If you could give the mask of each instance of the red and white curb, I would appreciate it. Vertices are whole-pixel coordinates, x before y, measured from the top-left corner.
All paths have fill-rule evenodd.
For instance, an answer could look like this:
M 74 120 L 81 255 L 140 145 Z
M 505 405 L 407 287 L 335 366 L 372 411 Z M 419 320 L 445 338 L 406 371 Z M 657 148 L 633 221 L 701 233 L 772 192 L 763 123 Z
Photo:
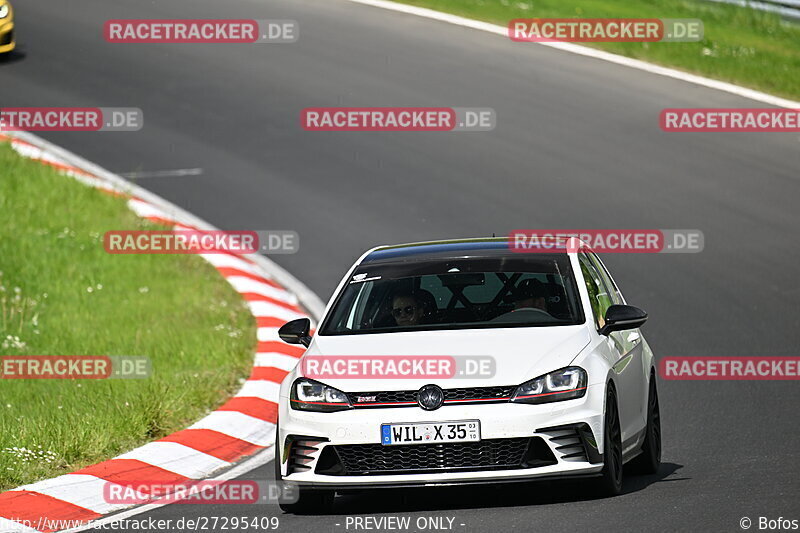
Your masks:
M 257 349 L 251 374 L 237 394 L 225 404 L 188 428 L 104 462 L 55 478 L 19 487 L 0 494 L 0 533 L 50 532 L 71 528 L 133 506 L 106 503 L 103 492 L 109 483 L 127 487 L 140 484 L 143 480 L 163 486 L 208 478 L 229 469 L 240 460 L 270 449 L 274 444 L 280 383 L 303 353 L 303 349 L 284 343 L 278 337 L 277 330 L 286 321 L 305 316 L 319 317 L 324 305 L 312 292 L 276 264 L 261 256 L 245 257 L 232 254 L 203 254 L 204 258 L 216 268 L 246 301 L 257 322 Z M 29 133 L 16 133 L 12 135 L 0 134 L 0 141 L 8 141 L 18 153 L 58 169 L 82 182 L 110 193 L 129 196 L 128 206 L 141 217 L 179 228 L 210 230 L 216 229 L 161 198 Z M 139 501 L 132 505 L 158 503 L 148 493 L 138 493 Z

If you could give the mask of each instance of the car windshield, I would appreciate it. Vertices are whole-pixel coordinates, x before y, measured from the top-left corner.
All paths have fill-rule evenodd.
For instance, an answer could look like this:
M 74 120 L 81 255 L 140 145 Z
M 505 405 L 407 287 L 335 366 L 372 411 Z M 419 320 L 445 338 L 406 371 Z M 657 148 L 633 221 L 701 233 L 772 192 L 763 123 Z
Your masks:
M 555 326 L 582 324 L 584 320 L 570 263 L 566 254 L 553 255 L 537 254 L 524 257 L 468 258 L 428 261 L 420 260 L 363 265 L 357 269 L 338 296 L 334 305 L 320 329 L 320 335 L 345 335 L 388 332 L 450 329 Z

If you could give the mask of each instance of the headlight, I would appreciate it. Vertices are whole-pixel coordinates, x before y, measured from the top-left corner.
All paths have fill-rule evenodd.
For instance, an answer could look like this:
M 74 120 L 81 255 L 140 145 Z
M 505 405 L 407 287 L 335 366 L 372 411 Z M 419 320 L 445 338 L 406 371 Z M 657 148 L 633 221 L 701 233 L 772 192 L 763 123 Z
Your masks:
M 561 401 L 583 397 L 586 393 L 587 375 L 584 369 L 577 367 L 567 367 L 529 381 L 518 386 L 511 399 L 512 402 L 522 403 L 537 404 Z
M 6 18 L 8 16 L 9 12 L 9 8 L 8 4 L 3 4 L 5 5 L 0 5 L 0 19 Z
M 339 390 L 310 379 L 300 378 L 293 383 L 290 394 L 290 404 L 292 409 L 305 411 L 322 412 L 331 412 L 349 409 L 352 407 L 346 394 Z

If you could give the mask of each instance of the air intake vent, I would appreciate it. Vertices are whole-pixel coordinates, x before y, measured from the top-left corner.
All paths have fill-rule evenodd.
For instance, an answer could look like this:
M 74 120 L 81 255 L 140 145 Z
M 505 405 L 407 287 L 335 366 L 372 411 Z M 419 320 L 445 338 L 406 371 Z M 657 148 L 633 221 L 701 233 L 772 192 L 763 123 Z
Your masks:
M 589 425 L 585 423 L 538 429 L 537 432 L 545 435 L 560 460 L 575 462 L 589 462 L 594 464 L 602 462 L 593 433 Z
M 549 435 L 549 440 L 554 446 L 556 452 L 562 460 L 569 461 L 573 461 L 588 462 L 585 449 L 577 430 L 571 429 L 553 433 Z
M 318 445 L 326 441 L 321 439 L 301 438 L 297 438 L 296 440 L 292 440 L 289 449 L 288 470 L 288 474 L 304 472 L 311 470 L 310 464 L 314 461 L 319 451 Z

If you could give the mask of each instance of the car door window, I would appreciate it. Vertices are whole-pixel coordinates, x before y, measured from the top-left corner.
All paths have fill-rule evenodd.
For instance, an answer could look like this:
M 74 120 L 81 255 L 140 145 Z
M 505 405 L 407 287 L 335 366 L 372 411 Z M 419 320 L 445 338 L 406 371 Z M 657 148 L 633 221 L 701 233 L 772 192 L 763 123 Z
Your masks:
M 614 303 L 604 282 L 600 274 L 596 268 L 585 254 L 579 254 L 579 260 L 586 285 L 597 329 L 602 328 L 605 324 L 605 314 L 608 307 Z
M 619 305 L 624 303 L 621 294 L 602 263 L 594 253 L 590 253 L 588 256 L 601 278 L 606 288 L 607 292 L 613 303 Z

